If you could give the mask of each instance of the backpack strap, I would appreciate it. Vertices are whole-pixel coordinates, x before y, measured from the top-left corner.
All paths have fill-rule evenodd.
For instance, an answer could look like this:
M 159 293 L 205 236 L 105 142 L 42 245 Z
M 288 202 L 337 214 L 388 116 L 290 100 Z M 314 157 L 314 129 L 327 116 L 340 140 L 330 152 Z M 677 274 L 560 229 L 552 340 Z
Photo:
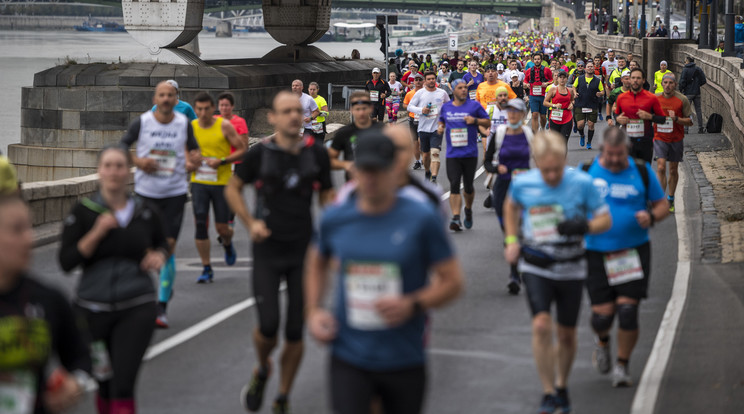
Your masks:
M 649 172 L 644 161 L 636 159 L 634 159 L 637 168 L 641 177 L 643 183 L 646 194 L 646 198 L 648 199 L 649 191 L 648 192 L 649 184 Z

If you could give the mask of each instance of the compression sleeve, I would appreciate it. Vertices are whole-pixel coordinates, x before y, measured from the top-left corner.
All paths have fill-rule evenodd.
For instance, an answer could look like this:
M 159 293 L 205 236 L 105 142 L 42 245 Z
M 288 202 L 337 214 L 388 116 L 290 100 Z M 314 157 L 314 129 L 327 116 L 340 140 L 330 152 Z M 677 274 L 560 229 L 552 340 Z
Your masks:
M 199 148 L 198 144 L 195 138 L 193 127 L 191 123 L 187 123 L 187 137 L 186 146 L 189 151 L 194 150 L 198 150 Z
M 127 148 L 131 148 L 132 145 L 138 140 L 141 126 L 141 118 L 138 117 L 131 123 L 125 134 L 122 138 L 120 142 L 121 145 Z

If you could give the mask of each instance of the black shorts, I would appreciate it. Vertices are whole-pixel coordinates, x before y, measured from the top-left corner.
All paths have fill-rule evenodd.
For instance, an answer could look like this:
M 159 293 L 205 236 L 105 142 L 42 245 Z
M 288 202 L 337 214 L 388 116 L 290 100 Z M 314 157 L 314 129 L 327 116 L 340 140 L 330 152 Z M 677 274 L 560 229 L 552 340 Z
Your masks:
M 152 208 L 159 212 L 164 226 L 164 233 L 167 238 L 176 240 L 178 238 L 182 225 L 185 205 L 187 201 L 187 194 L 183 195 L 159 199 L 146 197 L 141 195 L 137 195 L 141 198 Z
M 414 141 L 418 141 L 418 122 L 414 121 L 414 119 L 409 117 L 409 127 L 412 133 L 413 139 Z
M 379 103 L 375 103 L 374 105 L 373 103 L 373 110 L 371 116 L 372 120 L 376 119 L 380 122 L 382 122 L 383 121 L 386 114 L 386 108 L 384 104 Z
M 474 180 L 477 164 L 477 157 L 467 157 L 465 158 L 447 158 L 446 163 L 446 170 L 448 179 L 450 183 L 450 190 L 451 194 L 460 194 L 460 184 L 462 179 L 464 192 L 471 195 L 474 191 Z
M 597 305 L 607 303 L 614 303 L 618 297 L 622 296 L 637 300 L 643 299 L 647 297 L 647 293 L 650 270 L 650 243 L 648 242 L 635 248 L 638 252 L 644 274 L 644 278 L 614 286 L 609 285 L 604 264 L 604 258 L 605 252 L 600 252 L 587 250 L 588 276 L 586 282 L 587 290 L 592 305 Z
M 642 138 L 631 138 L 631 148 L 630 155 L 634 158 L 642 160 L 651 163 L 653 160 L 654 147 L 652 139 Z
M 210 185 L 195 183 L 191 184 L 192 205 L 195 218 L 207 219 L 209 215 L 210 202 L 213 208 L 214 218 L 216 223 L 228 223 L 230 218 L 230 210 L 224 195 L 225 186 L 221 185 Z
M 522 277 L 526 288 L 527 298 L 533 317 L 541 312 L 545 312 L 550 313 L 552 302 L 555 301 L 556 305 L 557 320 L 560 325 L 567 327 L 575 327 L 577 322 L 581 305 L 581 300 L 584 284 L 584 280 L 570 280 L 562 281 L 554 280 L 528 273 L 523 273 Z
M 418 133 L 421 144 L 421 150 L 423 153 L 427 153 L 431 152 L 431 149 L 434 148 L 440 150 L 442 141 L 442 136 L 436 132 L 422 132 L 424 131 Z
M 330 371 L 332 410 L 333 414 L 355 414 L 369 412 L 371 400 L 375 397 L 380 397 L 385 414 L 416 414 L 422 412 L 426 385 L 426 371 L 424 366 L 410 368 L 388 372 L 368 371 L 331 356 Z

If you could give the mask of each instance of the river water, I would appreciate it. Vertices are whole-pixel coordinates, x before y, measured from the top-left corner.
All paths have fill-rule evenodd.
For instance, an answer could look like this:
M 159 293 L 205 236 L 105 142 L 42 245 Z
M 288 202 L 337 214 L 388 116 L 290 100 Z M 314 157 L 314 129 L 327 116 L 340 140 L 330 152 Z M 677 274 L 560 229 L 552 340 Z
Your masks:
M 146 49 L 135 41 L 126 33 L 97 33 L 66 31 L 0 31 L 0 151 L 7 153 L 8 144 L 20 142 L 20 121 L 21 87 L 33 85 L 34 74 L 63 62 L 68 58 L 80 63 L 130 61 L 147 56 Z M 198 36 L 202 59 L 255 58 L 263 56 L 280 44 L 265 33 L 242 34 L 231 38 L 216 38 L 214 33 L 203 33 Z M 333 57 L 349 57 L 353 48 L 359 49 L 362 58 L 380 59 L 379 43 L 331 42 L 314 44 Z

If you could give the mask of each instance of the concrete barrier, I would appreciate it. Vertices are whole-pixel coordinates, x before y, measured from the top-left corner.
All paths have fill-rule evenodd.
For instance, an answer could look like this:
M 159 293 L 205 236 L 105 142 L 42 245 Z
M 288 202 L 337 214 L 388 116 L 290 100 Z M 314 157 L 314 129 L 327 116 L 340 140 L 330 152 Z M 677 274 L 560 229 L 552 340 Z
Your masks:
M 54 181 L 42 181 L 22 184 L 22 193 L 24 198 L 29 204 L 32 215 L 33 225 L 38 226 L 50 223 L 60 222 L 65 216 L 80 199 L 94 194 L 98 189 L 98 174 L 93 174 L 80 177 Z

